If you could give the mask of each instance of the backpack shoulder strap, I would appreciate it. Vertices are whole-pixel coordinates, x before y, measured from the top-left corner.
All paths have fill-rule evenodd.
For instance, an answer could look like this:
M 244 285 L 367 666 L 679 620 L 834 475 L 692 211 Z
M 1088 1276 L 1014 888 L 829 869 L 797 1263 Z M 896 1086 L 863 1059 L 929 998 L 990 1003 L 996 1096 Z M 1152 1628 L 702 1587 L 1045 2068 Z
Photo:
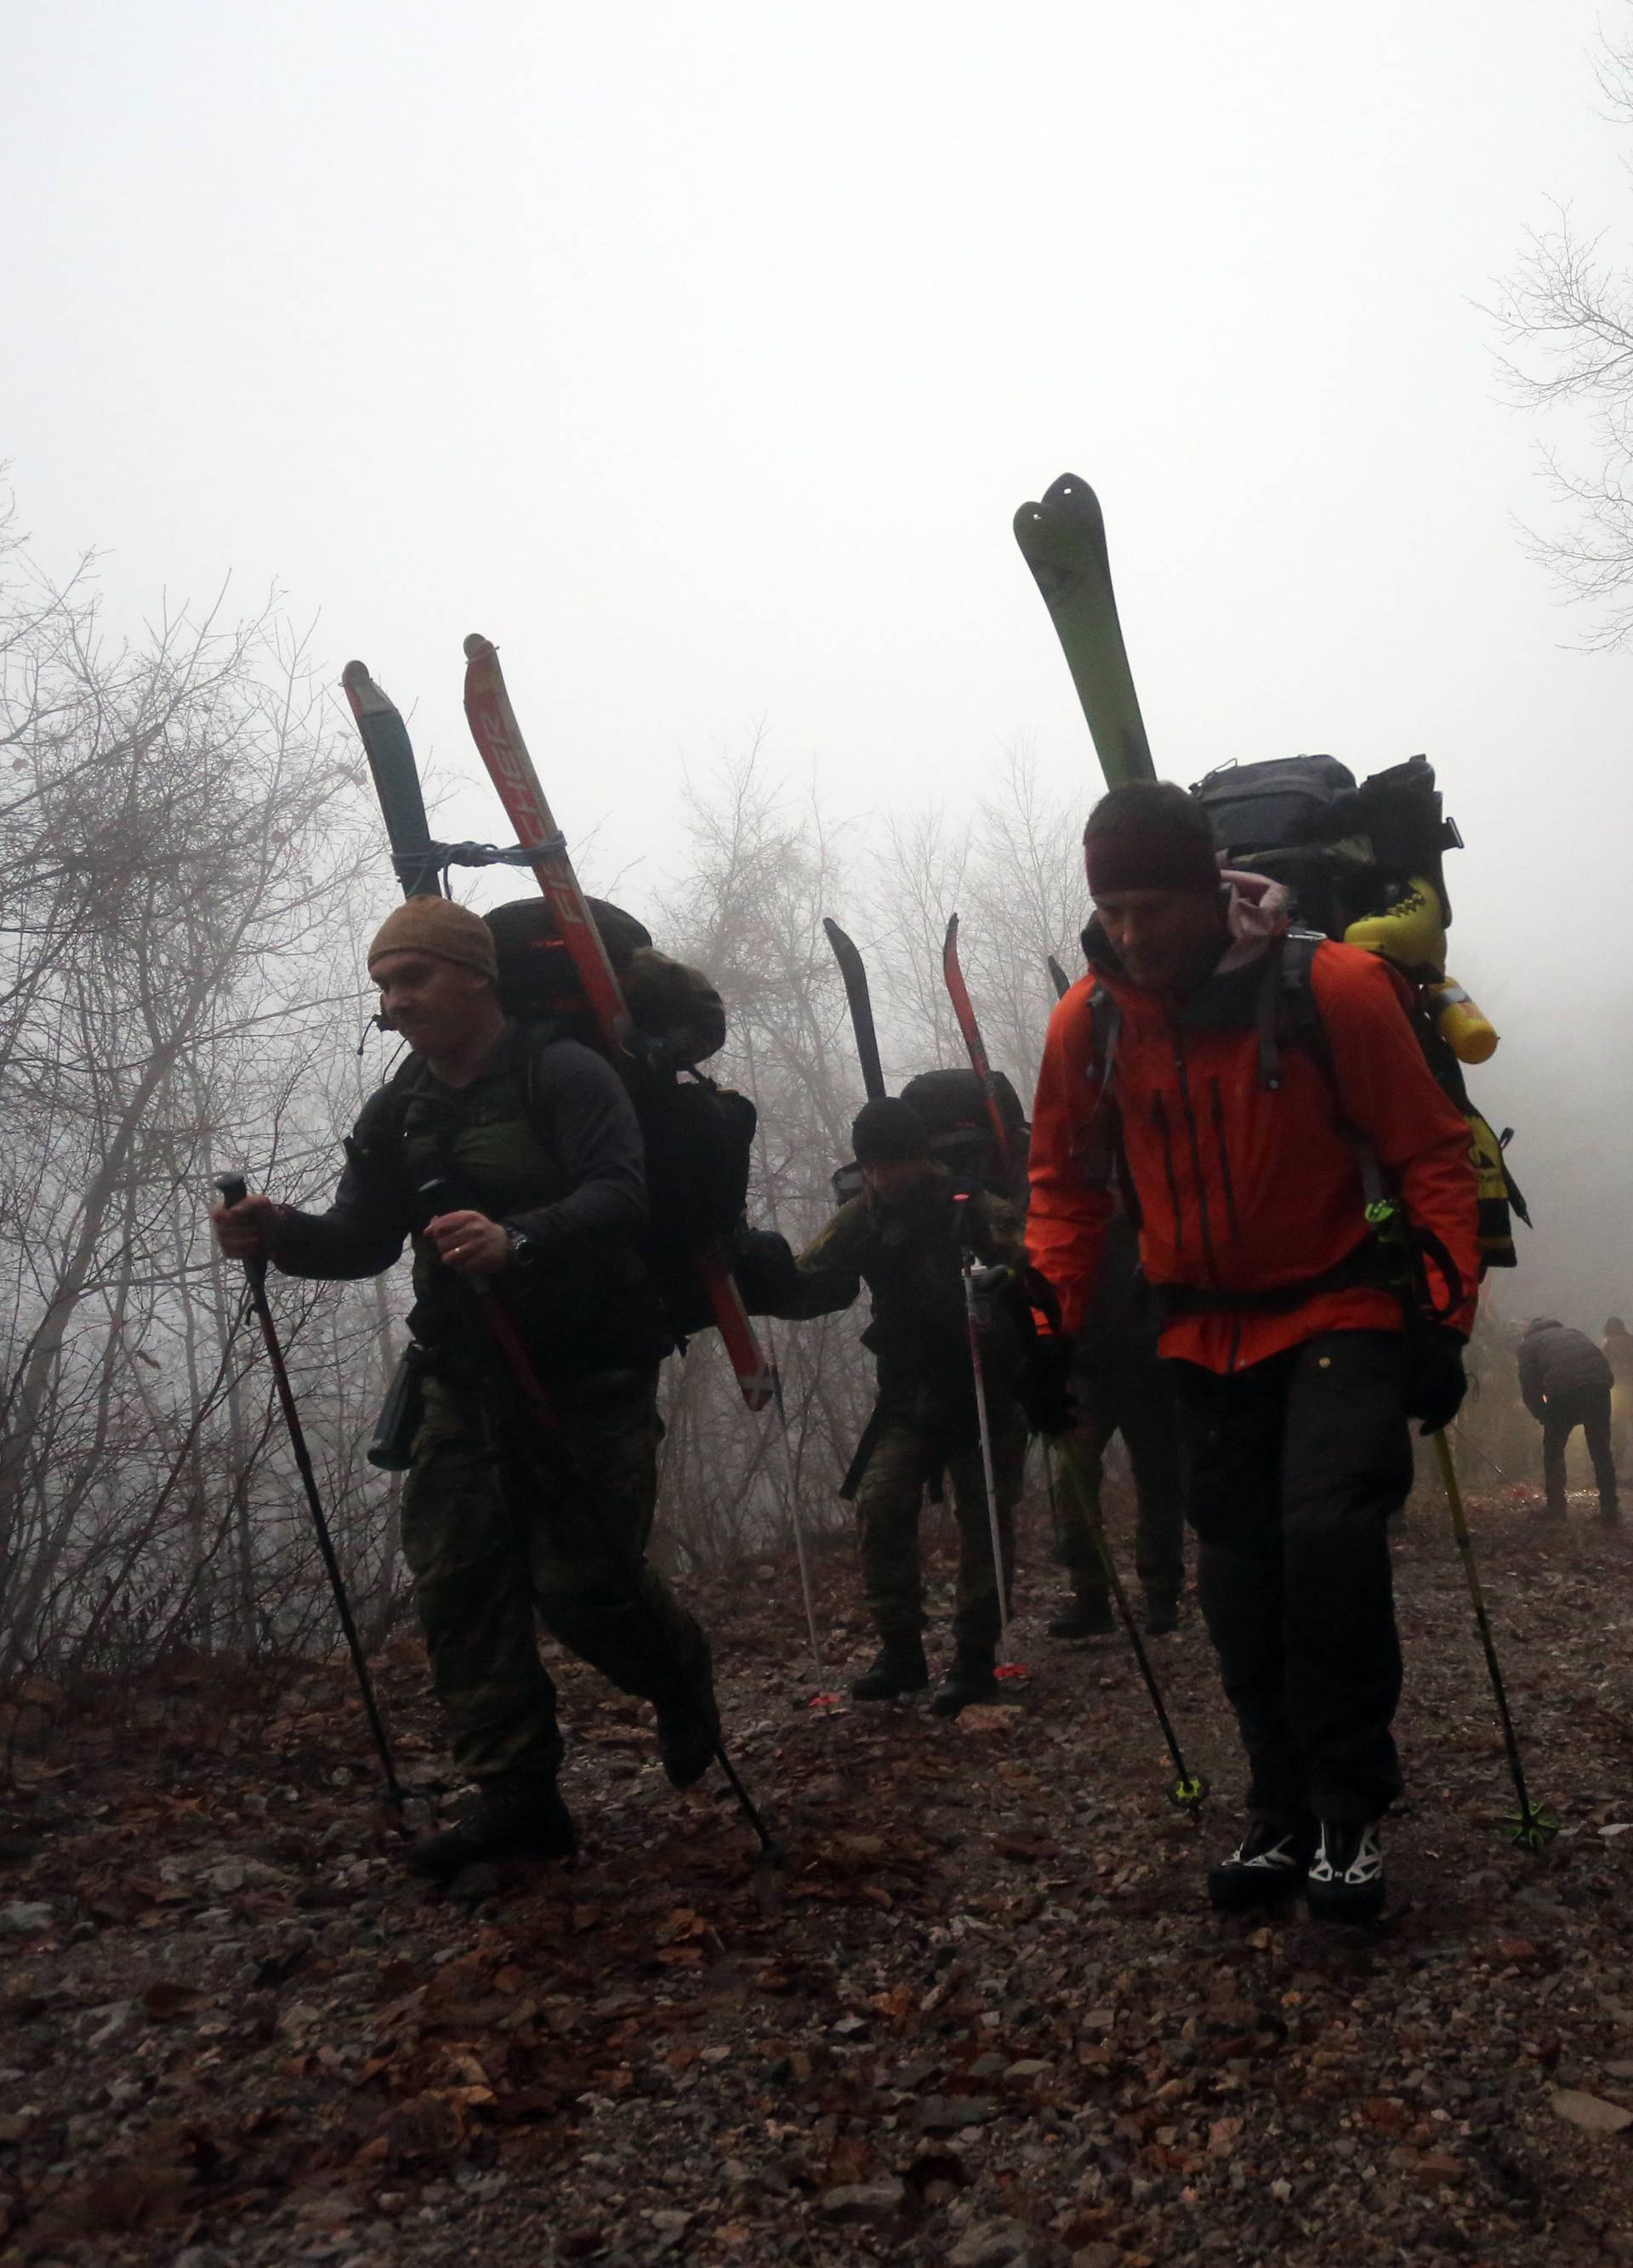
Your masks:
M 552 1115 L 547 1097 L 545 1080 L 546 1059 L 558 1044 L 572 1035 L 557 1019 L 537 1019 L 521 1027 L 517 1034 L 515 1066 L 529 1130 L 552 1158 L 557 1157 Z
M 1116 1089 L 1116 1066 L 1123 1020 L 1120 1006 L 1112 991 L 1097 978 L 1090 995 L 1090 1065 L 1098 1090 L 1097 1116 L 1103 1116 L 1104 1123 L 1096 1132 L 1100 1177 L 1116 1183 L 1124 1212 L 1138 1229 L 1142 1217 L 1126 1152 L 1122 1116 Z
M 1332 1098 L 1338 1130 L 1355 1155 L 1367 1209 L 1386 1201 L 1389 1193 L 1381 1161 L 1371 1139 L 1350 1122 L 1343 1109 L 1329 1038 L 1313 989 L 1313 961 L 1321 944 L 1328 941 L 1321 932 L 1290 929 L 1267 956 L 1267 966 L 1260 999 L 1259 1035 L 1261 1083 L 1274 1091 L 1281 1086 L 1280 1046 L 1289 1042 L 1301 1046 L 1314 1062 Z
M 1319 932 L 1292 928 L 1267 949 L 1257 1003 L 1256 1017 L 1260 1086 L 1271 1092 L 1278 1091 L 1282 1084 L 1282 1047 L 1289 1042 L 1302 1046 L 1315 1060 L 1327 1083 L 1336 1091 L 1336 1077 L 1326 1030 L 1314 994 L 1312 970 L 1315 954 L 1326 938 Z
M 357 1122 L 356 1135 L 358 1148 L 372 1152 L 401 1143 L 410 1108 L 424 1082 L 427 1068 L 417 1056 L 410 1053 L 366 1101 Z
M 1097 980 L 1090 996 L 1090 1047 L 1094 1075 L 1108 1104 L 1114 1106 L 1112 1086 L 1122 1022 L 1120 1005 L 1107 987 Z

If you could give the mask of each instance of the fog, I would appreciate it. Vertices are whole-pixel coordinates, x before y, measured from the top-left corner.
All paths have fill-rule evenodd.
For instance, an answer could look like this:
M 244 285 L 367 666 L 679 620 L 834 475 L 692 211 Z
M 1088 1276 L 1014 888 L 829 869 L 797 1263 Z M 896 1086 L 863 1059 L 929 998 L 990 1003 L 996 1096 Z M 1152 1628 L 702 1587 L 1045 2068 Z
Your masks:
M 230 589 L 246 609 L 276 584 L 332 677 L 357 652 L 411 713 L 419 751 L 462 786 L 444 814 L 456 832 L 503 833 L 459 716 L 461 637 L 491 634 L 561 817 L 632 900 L 676 877 L 682 786 L 763 730 L 766 757 L 842 814 L 980 799 L 1014 745 L 1031 746 L 1049 791 L 1092 800 L 1098 774 L 1050 626 L 1009 534 L 1013 508 L 1069 467 L 1102 494 L 1130 651 L 1160 770 L 1188 781 L 1216 762 L 1328 747 L 1363 772 L 1426 749 L 1470 848 L 1451 862 L 1453 966 L 1506 1035 L 1474 1094 L 1513 1149 L 1539 1224 L 1503 1306 L 1596 1326 L 1633 1297 L 1625 1214 L 1629 979 L 1622 963 L 1629 660 L 1572 650 L 1577 626 L 1517 537 L 1554 511 L 1536 469 L 1541 426 L 1501 399 L 1485 302 L 1555 197 L 1633 245 L 1617 130 L 1596 114 L 1592 4 L 1458 0 L 1335 17 L 1282 0 L 1174 11 L 1088 5 L 763 7 L 309 5 L 15 8 L 5 31 L 7 288 L 0 443 L 35 542 L 62 561 L 94 544 L 114 622 Z

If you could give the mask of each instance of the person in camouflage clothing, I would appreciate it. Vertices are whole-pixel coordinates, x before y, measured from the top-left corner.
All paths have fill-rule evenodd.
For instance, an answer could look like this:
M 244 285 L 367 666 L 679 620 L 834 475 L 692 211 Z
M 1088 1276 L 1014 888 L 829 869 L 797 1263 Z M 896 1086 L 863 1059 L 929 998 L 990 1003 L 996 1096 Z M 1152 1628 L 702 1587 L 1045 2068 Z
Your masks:
M 414 1051 L 358 1116 L 333 1204 L 315 1215 L 253 1197 L 212 1214 L 224 1252 L 305 1277 L 342 1280 L 381 1273 L 413 1238 L 415 1302 L 410 1323 L 424 1364 L 423 1404 L 403 1498 L 403 1538 L 437 1690 L 451 1720 L 454 1759 L 478 1791 L 469 1818 L 417 1845 L 410 1863 L 437 1880 L 484 1858 L 565 1855 L 577 1834 L 556 1786 L 563 1750 L 553 1684 L 538 1655 L 536 1621 L 619 1687 L 654 1704 L 664 1768 L 680 1787 L 702 1777 L 719 1738 L 708 1646 L 701 1630 L 644 1560 L 656 1505 L 657 1368 L 673 1339 L 639 1253 L 647 1219 L 642 1138 L 630 1098 L 613 1067 L 589 1047 L 509 1022 L 498 999 L 493 935 L 477 914 L 440 898 L 415 898 L 395 910 L 375 937 L 368 959 L 385 1021 Z M 484 1323 L 489 1300 L 502 1310 L 548 1403 L 547 1432 L 497 1353 Z
M 951 1486 L 960 1538 L 953 1661 L 930 1706 L 950 1716 L 969 1703 L 997 1698 L 994 1668 L 1001 1612 L 980 1451 L 961 1262 L 965 1248 L 989 1268 L 1018 1270 L 1023 1261 L 1023 1219 L 1016 1206 L 983 1191 L 962 1199 L 945 1169 L 930 1160 L 925 1127 L 907 1103 L 892 1099 L 869 1101 L 853 1123 L 853 1152 L 864 1182 L 796 1261 L 793 1285 L 776 1302 L 774 1313 L 802 1320 L 848 1308 L 866 1283 L 874 1310 L 862 1342 L 876 1357 L 877 1401 L 843 1491 L 855 1497 L 866 1601 L 882 1644 L 876 1662 L 850 1689 L 857 1700 L 890 1699 L 928 1686 L 918 1520 L 924 1491 L 944 1472 Z M 998 1303 L 986 1294 L 984 1370 L 1007 1594 L 1013 1572 L 1012 1513 L 1020 1493 L 1027 1429 L 1013 1389 L 1018 1346 Z
M 1121 1433 L 1132 1469 L 1136 1506 L 1134 1551 L 1149 1635 L 1166 1635 L 1177 1627 L 1184 1581 L 1183 1475 L 1172 1389 L 1156 1353 L 1157 1320 L 1154 1304 L 1139 1272 L 1138 1233 L 1120 1211 L 1108 1223 L 1105 1258 L 1087 1319 L 1075 1344 L 1070 1385 L 1076 1410 L 1073 1432 L 1098 1506 L 1106 1449 L 1114 1433 Z M 1056 1503 L 1056 1558 L 1070 1573 L 1073 1605 L 1049 1622 L 1049 1635 L 1070 1641 L 1109 1634 L 1116 1628 L 1106 1574 L 1086 1512 L 1069 1491 Z

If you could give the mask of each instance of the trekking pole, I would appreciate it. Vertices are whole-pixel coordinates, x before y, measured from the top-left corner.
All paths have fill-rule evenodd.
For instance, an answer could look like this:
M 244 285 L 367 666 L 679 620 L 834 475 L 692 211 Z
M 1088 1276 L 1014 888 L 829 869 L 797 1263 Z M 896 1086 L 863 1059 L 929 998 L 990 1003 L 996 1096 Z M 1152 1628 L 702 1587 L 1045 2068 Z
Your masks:
M 1099 1510 L 1097 1493 L 1084 1468 L 1081 1452 L 1069 1434 L 1063 1433 L 1046 1441 L 1046 1458 L 1050 1446 L 1057 1448 L 1094 1543 L 1120 1618 L 1131 1645 L 1177 1775 L 1167 1797 L 1175 1808 L 1198 1815 L 1208 1793 L 1207 1779 L 1191 1773 L 1175 1733 L 1112 1556 Z
M 981 1457 L 1000 1613 L 998 1650 L 1002 1653 L 1008 1639 L 1009 1612 L 980 1340 L 979 1316 L 975 1278 L 977 1265 L 975 1255 L 966 1248 L 963 1254 L 962 1273 Z
M 782 1440 L 787 1476 L 789 1523 L 793 1535 L 810 1649 L 817 1686 L 825 1685 L 827 1675 L 819 1642 L 803 1521 L 799 1502 L 798 1472 L 775 1340 L 769 1321 L 764 1318 L 767 1358 L 772 1381 L 773 1397 Z M 745 1055 L 750 1090 L 757 1101 L 757 1136 L 763 1185 L 772 1232 L 780 1234 L 776 1199 L 769 1171 L 763 1116 L 757 1113 L 757 1085 L 751 1035 L 744 1032 Z
M 789 1524 L 792 1532 L 815 1676 L 819 1687 L 826 1683 L 827 1674 L 819 1640 L 803 1522 L 798 1502 L 798 1472 L 774 1334 L 764 1317 L 767 1353 L 773 1382 L 773 1395 L 787 1472 Z
M 1532 1852 L 1541 1852 L 1559 1830 L 1559 1822 L 1544 1808 L 1533 1805 L 1528 1793 L 1519 1749 L 1489 1624 L 1451 1448 L 1444 1429 L 1434 1436 L 1435 1450 L 1446 1494 L 1455 1540 L 1464 1567 L 1474 1612 L 1497 1710 L 1506 1756 L 1519 1808 L 1511 1840 Z
M 464 1282 L 457 1280 L 462 1307 L 474 1335 L 486 1338 L 492 1344 L 516 1392 L 540 1428 L 550 1438 L 560 1444 L 561 1424 L 512 1318 L 491 1287 L 478 1280 Z M 711 1749 L 742 1811 L 758 1840 L 761 1858 L 772 1867 L 786 1868 L 788 1858 L 749 1793 L 727 1750 L 721 1733 L 711 1727 Z M 611 1529 L 597 1527 L 594 1538 L 597 1548 L 606 1547 L 635 1597 L 639 1592 L 639 1566 Z M 421 1196 L 435 1200 L 447 1193 L 448 1177 L 438 1175 L 420 1185 Z M 514 1498 L 511 1506 L 513 1518 L 516 1517 Z
M 1459 1440 L 1467 1449 L 1471 1449 L 1479 1457 L 1509 1486 L 1523 1486 L 1526 1484 L 1517 1481 L 1489 1453 L 1465 1433 L 1461 1426 L 1455 1426 Z
M 311 1514 L 321 1557 L 387 1786 L 388 1799 L 401 1830 L 405 1797 L 397 1778 L 394 1761 L 317 1485 L 314 1467 L 300 1421 L 265 1287 L 266 1261 L 248 1258 L 243 1264 L 248 1292 L 271 1367 L 277 1397 Z M 240 1174 L 218 1177 L 216 1185 L 228 1208 L 242 1203 L 248 1194 L 246 1179 Z

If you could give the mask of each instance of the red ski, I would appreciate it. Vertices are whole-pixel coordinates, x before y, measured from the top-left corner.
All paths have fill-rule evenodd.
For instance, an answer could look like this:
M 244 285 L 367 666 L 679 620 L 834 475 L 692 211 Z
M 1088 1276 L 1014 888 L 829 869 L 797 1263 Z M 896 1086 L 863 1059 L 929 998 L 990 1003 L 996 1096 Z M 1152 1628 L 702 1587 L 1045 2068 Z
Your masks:
M 463 701 L 472 735 L 522 847 L 533 853 L 532 870 L 547 899 L 615 1064 L 627 1060 L 624 1044 L 630 1020 L 622 990 L 544 795 L 506 688 L 495 645 L 478 633 L 463 641 L 467 664 Z M 776 1375 L 759 1346 L 735 1279 L 719 1253 L 702 1249 L 695 1256 L 698 1273 L 745 1403 L 756 1412 L 767 1406 L 775 1395 Z
M 1009 1129 L 995 1095 L 992 1072 L 959 958 L 957 943 L 958 917 L 956 911 L 949 919 L 943 946 L 943 977 L 972 1068 L 980 1082 L 984 1101 L 994 1135 L 997 1155 L 1007 1175 L 1013 1177 L 1017 1165 Z

